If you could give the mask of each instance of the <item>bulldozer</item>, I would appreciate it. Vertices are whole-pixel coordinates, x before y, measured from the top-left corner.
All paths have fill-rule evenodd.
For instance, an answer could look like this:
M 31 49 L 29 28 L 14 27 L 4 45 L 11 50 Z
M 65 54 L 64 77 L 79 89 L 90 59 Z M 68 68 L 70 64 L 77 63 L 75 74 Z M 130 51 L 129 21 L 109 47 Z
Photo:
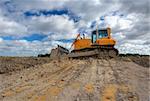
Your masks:
M 85 38 L 85 37 L 84 33 L 82 37 L 81 36 L 79 33 L 73 42 L 71 46 L 71 49 L 73 46 L 73 50 L 71 50 L 71 51 L 59 45 L 58 46 L 56 49 L 52 49 L 50 56 L 50 58 L 54 59 L 55 58 L 60 58 L 64 56 L 68 57 L 69 58 L 73 58 L 90 57 L 108 57 L 113 58 L 117 57 L 119 53 L 117 49 L 113 47 L 116 45 L 116 41 L 112 38 L 111 33 L 111 28 L 107 27 L 109 28 L 99 29 L 97 29 L 91 32 L 91 38 Z

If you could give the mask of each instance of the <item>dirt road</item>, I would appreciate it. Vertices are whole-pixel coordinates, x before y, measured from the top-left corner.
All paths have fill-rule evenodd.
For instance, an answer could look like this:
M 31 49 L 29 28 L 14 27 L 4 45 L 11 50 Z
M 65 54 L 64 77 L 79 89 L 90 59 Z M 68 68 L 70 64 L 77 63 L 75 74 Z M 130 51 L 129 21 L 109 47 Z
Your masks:
M 35 65 L 32 67 L 13 72 L 9 73 L 0 74 L 0 101 L 149 101 L 149 84 L 148 86 L 149 78 L 149 68 L 144 67 L 133 62 L 130 58 L 124 59 L 96 59 L 90 58 L 86 60 L 68 60 L 50 61 L 43 64 Z

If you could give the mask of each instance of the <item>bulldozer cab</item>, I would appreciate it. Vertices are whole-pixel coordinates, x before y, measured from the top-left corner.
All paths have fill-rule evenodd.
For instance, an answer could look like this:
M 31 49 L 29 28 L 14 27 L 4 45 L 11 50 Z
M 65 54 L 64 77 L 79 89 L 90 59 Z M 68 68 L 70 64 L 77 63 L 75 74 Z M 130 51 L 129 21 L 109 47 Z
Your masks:
M 91 39 L 92 43 L 96 43 L 96 40 L 99 39 L 108 37 L 108 33 L 107 29 L 103 29 L 101 30 L 94 30 L 92 33 L 92 37 L 91 35 L 92 39 L 91 37 L 92 41 Z

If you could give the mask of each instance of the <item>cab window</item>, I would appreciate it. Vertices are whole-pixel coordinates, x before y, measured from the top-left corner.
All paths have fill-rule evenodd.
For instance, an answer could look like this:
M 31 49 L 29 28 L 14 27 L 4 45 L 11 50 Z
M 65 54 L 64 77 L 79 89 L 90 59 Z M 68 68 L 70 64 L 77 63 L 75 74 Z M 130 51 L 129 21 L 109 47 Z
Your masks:
M 107 30 L 99 30 L 99 38 L 109 37 L 108 36 Z

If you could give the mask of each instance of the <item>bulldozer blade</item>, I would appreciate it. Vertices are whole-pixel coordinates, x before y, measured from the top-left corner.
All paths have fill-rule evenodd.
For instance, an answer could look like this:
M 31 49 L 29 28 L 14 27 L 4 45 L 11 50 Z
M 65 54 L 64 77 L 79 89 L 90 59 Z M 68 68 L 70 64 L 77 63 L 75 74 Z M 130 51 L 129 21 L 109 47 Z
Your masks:
M 68 54 L 69 52 L 69 50 L 59 45 L 58 44 L 58 48 L 60 52 Z
M 93 56 L 98 54 L 98 50 L 90 50 L 92 51 L 81 52 L 77 52 L 68 54 L 69 59 L 70 58 L 83 57 Z
M 59 45 L 58 44 L 57 48 L 51 50 L 50 58 L 53 59 L 58 59 L 67 55 L 68 53 L 69 55 L 69 50 Z

